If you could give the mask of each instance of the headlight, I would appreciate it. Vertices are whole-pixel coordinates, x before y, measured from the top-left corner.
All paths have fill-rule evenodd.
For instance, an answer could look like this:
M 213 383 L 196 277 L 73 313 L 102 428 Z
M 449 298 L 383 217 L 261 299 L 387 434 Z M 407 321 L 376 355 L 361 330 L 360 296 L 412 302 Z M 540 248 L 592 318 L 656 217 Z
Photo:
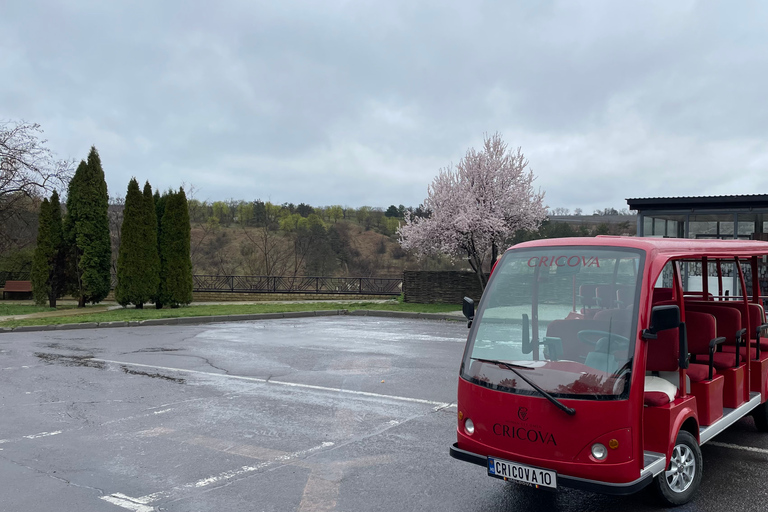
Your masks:
M 607 456 L 607 449 L 603 444 L 597 443 L 592 446 L 591 451 L 592 456 L 597 460 L 600 461 L 604 460 Z
M 474 425 L 471 419 L 467 418 L 465 421 L 464 425 L 465 431 L 468 435 L 472 435 L 474 433 L 475 429 Z

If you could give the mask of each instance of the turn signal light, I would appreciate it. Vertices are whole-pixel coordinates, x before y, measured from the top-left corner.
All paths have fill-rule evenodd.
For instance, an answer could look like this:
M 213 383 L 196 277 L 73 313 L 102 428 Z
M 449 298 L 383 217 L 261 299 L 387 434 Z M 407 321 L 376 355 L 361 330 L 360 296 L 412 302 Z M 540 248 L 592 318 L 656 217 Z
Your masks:
M 608 444 L 609 448 L 613 449 L 617 449 L 619 445 L 619 443 L 617 439 L 611 439 Z
M 461 411 L 459 411 L 458 414 L 458 420 L 461 421 L 464 419 L 464 413 Z

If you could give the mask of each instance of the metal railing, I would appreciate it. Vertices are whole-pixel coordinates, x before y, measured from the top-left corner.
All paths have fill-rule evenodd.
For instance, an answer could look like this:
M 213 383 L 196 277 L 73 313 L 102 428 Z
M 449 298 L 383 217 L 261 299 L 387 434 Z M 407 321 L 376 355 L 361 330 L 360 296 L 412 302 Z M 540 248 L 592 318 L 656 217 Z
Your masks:
M 344 277 L 310 277 L 260 276 L 225 276 L 193 275 L 193 291 L 201 292 L 274 293 L 348 294 L 353 295 L 399 295 L 402 290 L 402 278 Z
M 198 292 L 262 293 L 289 293 L 336 294 L 363 295 L 385 295 L 396 296 L 402 292 L 402 278 L 346 277 L 297 277 L 275 276 L 229 276 L 193 275 L 193 291 Z M 30 272 L 16 272 L 0 271 L 0 287 L 4 286 L 7 280 L 23 280 L 27 281 L 31 279 Z M 116 276 L 112 275 L 112 287 L 116 286 Z

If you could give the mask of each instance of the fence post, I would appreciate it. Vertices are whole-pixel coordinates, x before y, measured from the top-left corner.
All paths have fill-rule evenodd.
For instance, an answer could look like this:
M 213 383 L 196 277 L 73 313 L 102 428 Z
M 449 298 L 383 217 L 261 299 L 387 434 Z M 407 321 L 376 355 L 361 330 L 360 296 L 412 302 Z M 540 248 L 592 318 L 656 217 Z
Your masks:
M 359 294 L 362 294 L 362 281 L 363 277 L 359 278 Z
M 235 276 L 230 276 L 230 284 L 231 292 L 234 292 L 234 284 Z
M 315 278 L 316 282 L 316 293 L 319 293 L 319 277 L 317 277 Z

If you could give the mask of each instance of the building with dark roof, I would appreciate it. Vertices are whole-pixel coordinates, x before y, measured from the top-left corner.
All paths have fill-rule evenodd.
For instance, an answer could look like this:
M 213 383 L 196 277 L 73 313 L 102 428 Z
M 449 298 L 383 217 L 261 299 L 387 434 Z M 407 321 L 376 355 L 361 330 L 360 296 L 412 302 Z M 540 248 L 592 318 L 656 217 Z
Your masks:
M 729 239 L 751 239 L 768 240 L 768 195 L 756 194 L 749 195 L 649 198 L 626 199 L 629 209 L 637 212 L 637 236 L 652 237 Z

